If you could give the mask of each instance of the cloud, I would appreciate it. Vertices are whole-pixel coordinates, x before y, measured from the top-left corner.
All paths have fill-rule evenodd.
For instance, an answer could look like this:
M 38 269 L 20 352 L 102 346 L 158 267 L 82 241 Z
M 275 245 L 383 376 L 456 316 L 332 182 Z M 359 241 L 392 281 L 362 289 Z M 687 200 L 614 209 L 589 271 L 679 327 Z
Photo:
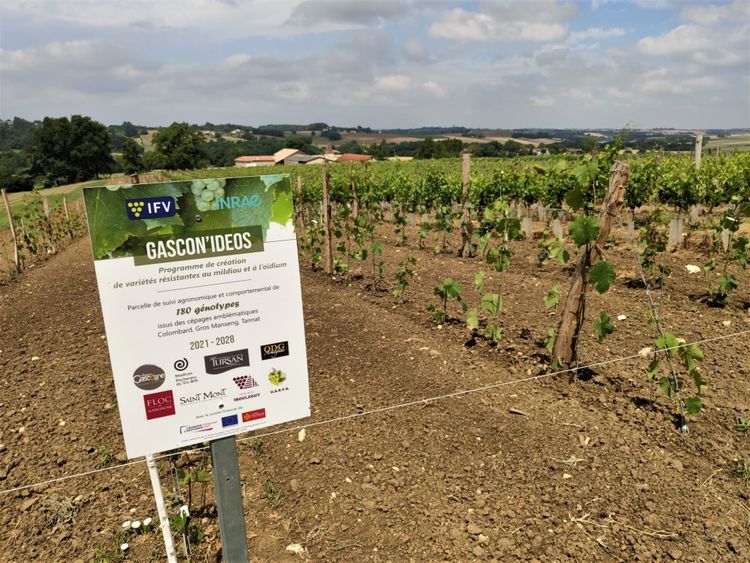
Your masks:
M 562 39 L 567 33 L 567 22 L 577 11 L 572 3 L 561 4 L 555 0 L 537 0 L 533 2 L 520 2 L 512 0 L 495 0 L 482 3 L 477 11 L 470 11 L 463 8 L 456 8 L 442 12 L 430 27 L 430 34 L 436 37 L 469 41 L 515 41 L 546 42 Z
M 697 92 L 706 91 L 713 91 L 722 89 L 725 85 L 722 80 L 707 76 L 682 79 L 676 76 L 671 76 L 668 78 L 656 78 L 646 80 L 640 83 L 640 90 L 644 92 L 667 93 L 681 95 L 692 95 Z
M 688 25 L 681 25 L 660 36 L 654 37 L 645 37 L 638 41 L 637 46 L 641 52 L 650 55 L 669 55 L 681 53 L 691 52 L 712 47 L 713 42 L 699 26 L 686 24 Z
M 423 43 L 418 40 L 411 40 L 404 45 L 403 50 L 404 57 L 408 60 L 416 62 L 423 62 L 429 60 L 429 54 Z
M 549 107 L 555 105 L 555 99 L 550 96 L 531 96 L 531 101 L 533 106 L 538 107 Z
M 458 8 L 445 14 L 430 26 L 430 34 L 436 37 L 469 41 L 523 41 L 542 42 L 551 41 L 563 38 L 567 32 L 567 25 L 556 23 L 517 21 L 500 21 L 486 14 L 468 11 Z
M 403 0 L 391 0 L 384 2 L 373 0 L 284 0 L 273 2 L 252 0 L 145 0 L 111 1 L 105 0 L 3 0 L 5 9 L 42 19 L 68 22 L 95 28 L 132 30 L 154 32 L 183 30 L 199 32 L 203 36 L 215 38 L 264 36 L 283 36 L 343 30 L 377 26 L 407 14 L 410 6 Z
M 639 52 L 649 56 L 670 58 L 677 64 L 693 65 L 686 70 L 695 68 L 734 67 L 746 66 L 750 61 L 750 3 L 735 2 L 731 4 L 713 5 L 691 5 L 683 8 L 679 14 L 690 22 L 684 23 L 659 36 L 644 37 L 637 42 L 636 46 Z
M 408 76 L 400 74 L 394 74 L 376 77 L 374 83 L 374 87 L 380 90 L 389 91 L 401 91 L 408 90 L 411 84 L 411 80 Z
M 307 0 L 295 7 L 287 23 L 296 26 L 307 26 L 319 24 L 340 24 L 347 28 L 353 25 L 365 27 L 382 25 L 389 20 L 400 18 L 408 13 L 409 7 L 403 0 L 390 0 L 385 2 L 377 0 L 358 0 L 354 2 L 350 0 Z
M 680 13 L 683 18 L 689 21 L 702 25 L 713 25 L 733 17 L 744 17 L 745 21 L 750 17 L 750 7 L 745 0 L 736 0 L 732 3 L 719 5 L 714 4 L 704 5 L 698 4 L 685 6 L 681 9 Z
M 613 37 L 625 36 L 625 31 L 620 28 L 602 28 L 592 27 L 580 32 L 571 32 L 568 38 L 569 43 L 578 43 L 590 39 L 603 39 Z
M 136 85 L 153 71 L 154 67 L 136 59 L 117 45 L 104 41 L 80 41 L 54 42 L 42 46 L 19 50 L 0 50 L 0 69 L 6 86 L 20 89 L 29 88 L 25 95 L 32 95 L 41 86 L 78 89 L 98 92 L 131 88 Z
M 352 3 L 350 8 L 292 0 L 260 5 L 256 0 L 163 0 L 159 3 L 82 0 L 41 0 L 3 0 L 3 47 L 0 56 L 2 117 L 82 113 L 107 122 L 131 121 L 157 125 L 177 120 L 250 123 L 327 121 L 331 123 L 394 127 L 457 123 L 469 126 L 530 127 L 606 127 L 636 122 L 648 126 L 722 127 L 748 125 L 748 21 L 744 3 L 718 4 L 719 15 L 707 4 L 671 4 L 672 28 L 645 38 L 641 23 L 606 28 L 590 26 L 587 14 L 577 16 L 577 4 L 556 1 L 447 3 L 442 2 Z M 616 1 L 600 0 L 598 21 L 614 21 L 620 7 Z M 667 15 L 630 8 L 651 20 Z M 11 18 L 5 19 L 5 4 L 13 4 Z M 150 29 L 148 48 L 144 44 L 144 29 Z M 317 14 L 328 5 L 330 14 Z
M 436 98 L 445 98 L 446 94 L 444 88 L 437 83 L 431 80 L 422 83 L 423 88 L 430 94 Z

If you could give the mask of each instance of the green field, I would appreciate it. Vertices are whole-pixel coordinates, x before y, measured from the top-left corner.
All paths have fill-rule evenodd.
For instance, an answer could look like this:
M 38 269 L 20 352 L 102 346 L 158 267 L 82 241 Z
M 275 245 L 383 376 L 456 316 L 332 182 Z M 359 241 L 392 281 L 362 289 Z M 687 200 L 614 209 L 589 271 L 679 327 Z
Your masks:
M 100 185 L 106 184 L 108 178 L 121 177 L 123 174 L 116 174 L 110 177 L 67 185 L 44 189 L 34 190 L 34 192 L 15 192 L 7 194 L 9 202 L 14 213 L 23 213 L 24 208 L 28 199 L 32 197 L 34 193 L 38 193 L 43 197 L 47 197 L 49 201 L 50 209 L 54 209 L 62 205 L 64 196 L 69 204 L 76 201 L 81 197 L 81 190 L 83 187 Z M 7 214 L 3 204 L 0 216 L 0 230 L 6 230 L 9 226 Z
M 718 148 L 721 150 L 746 150 L 750 149 L 750 134 L 738 134 L 720 138 L 714 136 L 705 143 L 705 148 L 710 149 L 714 149 Z

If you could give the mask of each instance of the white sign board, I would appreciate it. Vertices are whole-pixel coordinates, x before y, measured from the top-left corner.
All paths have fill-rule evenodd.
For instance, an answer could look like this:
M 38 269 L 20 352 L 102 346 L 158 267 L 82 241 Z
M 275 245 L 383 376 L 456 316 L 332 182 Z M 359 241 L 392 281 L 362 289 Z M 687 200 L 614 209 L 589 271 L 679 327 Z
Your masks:
M 291 187 L 288 175 L 278 175 L 83 189 L 106 332 L 126 450 L 129 458 L 169 450 L 309 416 L 310 410 L 302 304 Z

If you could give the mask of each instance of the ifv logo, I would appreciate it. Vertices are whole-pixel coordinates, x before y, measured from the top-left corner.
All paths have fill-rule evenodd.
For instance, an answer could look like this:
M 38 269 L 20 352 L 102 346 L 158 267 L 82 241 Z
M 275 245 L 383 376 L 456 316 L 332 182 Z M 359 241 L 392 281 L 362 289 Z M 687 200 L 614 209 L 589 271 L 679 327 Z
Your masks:
M 176 214 L 176 203 L 173 197 L 169 196 L 132 199 L 126 199 L 126 209 L 128 216 L 131 220 L 146 219 L 154 219 L 158 218 L 171 217 Z

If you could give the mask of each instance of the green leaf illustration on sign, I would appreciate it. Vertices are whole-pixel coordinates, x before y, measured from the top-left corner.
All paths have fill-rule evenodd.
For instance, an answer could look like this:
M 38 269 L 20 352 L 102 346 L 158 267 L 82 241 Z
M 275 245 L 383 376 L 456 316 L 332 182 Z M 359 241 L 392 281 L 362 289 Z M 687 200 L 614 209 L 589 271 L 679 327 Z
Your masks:
M 263 176 L 147 184 L 131 186 L 83 189 L 94 255 L 96 260 L 135 255 L 141 248 L 144 237 L 156 237 L 166 235 L 184 236 L 193 233 L 245 227 L 260 226 L 264 240 L 271 221 L 285 227 L 293 223 L 294 210 L 291 187 L 288 175 Z M 127 201 L 158 197 L 174 199 L 176 212 L 169 216 L 161 216 L 157 213 L 135 218 L 128 211 Z
M 105 190 L 97 189 L 84 191 L 86 210 L 90 227 L 92 248 L 95 258 L 99 259 L 115 254 L 116 250 L 127 242 L 130 237 L 143 236 L 155 229 L 159 229 L 168 225 L 182 225 L 181 215 L 156 219 L 133 220 L 128 217 L 126 200 L 130 199 L 163 196 L 179 197 L 182 193 L 178 183 L 165 183 L 163 184 L 151 184 L 134 187 L 110 187 Z

